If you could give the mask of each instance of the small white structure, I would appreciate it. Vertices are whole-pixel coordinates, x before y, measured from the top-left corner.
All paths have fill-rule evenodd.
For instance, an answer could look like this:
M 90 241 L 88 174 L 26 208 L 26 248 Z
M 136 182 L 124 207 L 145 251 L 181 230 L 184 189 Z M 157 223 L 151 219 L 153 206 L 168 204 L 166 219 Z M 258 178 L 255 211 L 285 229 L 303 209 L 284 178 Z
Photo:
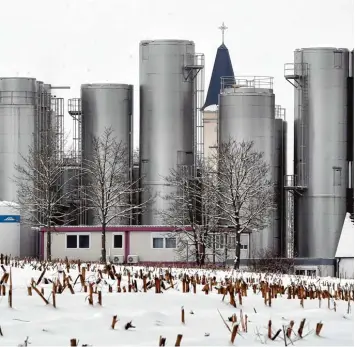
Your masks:
M 1 201 L 0 204 L 0 254 L 10 255 L 13 257 L 20 257 L 20 214 L 19 207 L 16 203 Z
M 335 258 L 337 258 L 338 264 L 338 277 L 346 279 L 354 279 L 354 223 L 350 217 L 350 213 L 347 213 L 344 222 L 336 253 Z
M 175 228 L 168 226 L 124 226 L 108 226 L 106 229 L 106 250 L 108 258 L 118 263 L 126 262 L 131 263 L 153 263 L 157 262 L 162 263 L 191 262 L 195 261 L 194 255 L 189 251 L 184 254 L 177 254 L 177 240 L 175 236 L 170 234 Z M 98 226 L 58 226 L 51 234 L 51 251 L 52 259 L 64 259 L 66 256 L 69 259 L 80 259 L 83 261 L 99 261 L 101 254 L 102 229 Z M 47 231 L 42 227 L 40 238 L 40 257 L 46 259 L 47 255 Z M 225 235 L 219 235 L 216 239 L 216 248 L 218 252 L 222 257 L 217 257 L 216 262 L 221 262 L 224 255 L 224 243 Z M 249 234 L 242 234 L 241 237 L 242 248 L 241 253 L 241 259 L 247 258 L 249 246 Z M 234 259 L 235 243 L 233 236 L 229 236 L 232 238 L 227 240 L 228 248 L 228 259 Z M 207 250 L 208 258 L 206 262 L 212 262 L 212 250 Z

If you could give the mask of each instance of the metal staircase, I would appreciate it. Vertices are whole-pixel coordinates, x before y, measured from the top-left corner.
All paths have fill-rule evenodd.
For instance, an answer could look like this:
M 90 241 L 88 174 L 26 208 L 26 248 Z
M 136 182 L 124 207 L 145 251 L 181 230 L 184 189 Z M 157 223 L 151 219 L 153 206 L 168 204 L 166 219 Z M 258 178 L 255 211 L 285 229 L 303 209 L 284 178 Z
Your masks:
M 203 125 L 203 113 L 202 108 L 204 104 L 204 89 L 205 79 L 204 72 L 205 58 L 204 54 L 197 54 L 185 55 L 184 71 L 184 75 L 185 81 L 191 81 L 193 84 L 193 128 L 194 140 L 193 144 L 194 162 L 194 166 L 197 170 L 199 163 L 203 158 L 204 154 Z
M 307 161 L 308 159 L 306 154 L 307 144 L 308 120 L 309 98 L 308 73 L 308 64 L 304 63 L 291 63 L 285 64 L 284 76 L 287 81 L 296 88 L 298 102 L 297 113 L 298 113 L 297 122 L 295 125 L 297 130 L 297 141 L 296 143 L 299 163 L 297 163 L 295 175 L 286 175 L 285 180 L 285 189 L 293 190 L 300 193 L 307 188 L 308 182 L 308 174 Z
M 83 187 L 82 176 L 82 107 L 80 98 L 73 98 L 68 100 L 68 111 L 69 115 L 73 118 L 73 150 L 69 165 L 77 169 L 78 181 L 79 188 Z M 85 225 L 87 221 L 85 210 L 86 203 L 81 193 L 81 189 L 79 189 L 78 200 L 77 202 L 79 211 L 78 216 L 78 221 L 79 225 Z
M 308 73 L 309 71 L 308 64 L 304 63 L 287 63 L 284 67 L 284 75 L 286 80 L 296 89 L 298 105 L 297 106 L 297 115 L 295 125 L 297 134 L 295 140 L 297 155 L 297 162 L 294 175 L 285 175 L 284 182 L 284 189 L 286 190 L 287 210 L 286 214 L 287 242 L 286 256 L 290 258 L 294 258 L 295 240 L 294 210 L 295 198 L 295 194 L 298 196 L 302 196 L 304 191 L 308 188 L 307 146 L 308 130 L 309 95 L 309 88 Z

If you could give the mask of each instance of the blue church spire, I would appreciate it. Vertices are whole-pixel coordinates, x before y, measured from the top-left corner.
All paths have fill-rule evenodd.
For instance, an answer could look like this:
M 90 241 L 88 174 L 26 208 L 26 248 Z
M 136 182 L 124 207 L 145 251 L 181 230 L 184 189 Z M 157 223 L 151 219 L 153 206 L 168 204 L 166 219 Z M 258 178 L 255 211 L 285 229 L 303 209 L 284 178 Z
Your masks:
M 223 22 L 221 27 L 218 28 L 222 31 L 222 44 L 218 47 L 215 60 L 210 82 L 205 103 L 202 110 L 211 105 L 218 105 L 218 96 L 220 92 L 221 81 L 221 77 L 230 77 L 234 76 L 234 73 L 228 49 L 224 43 L 224 33 L 227 28 Z

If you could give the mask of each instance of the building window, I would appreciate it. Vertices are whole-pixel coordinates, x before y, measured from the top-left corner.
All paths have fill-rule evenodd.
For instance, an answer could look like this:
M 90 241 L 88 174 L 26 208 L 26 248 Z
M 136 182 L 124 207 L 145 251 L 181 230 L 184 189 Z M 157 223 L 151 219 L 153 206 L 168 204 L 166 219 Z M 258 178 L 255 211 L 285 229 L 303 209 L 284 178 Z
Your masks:
M 304 276 L 305 274 L 305 270 L 301 270 L 299 269 L 295 271 L 296 275 L 299 275 Z
M 79 241 L 79 248 L 89 248 L 90 246 L 90 239 L 89 235 L 78 235 Z
M 162 237 L 154 237 L 153 240 L 153 248 L 164 248 L 164 238 Z
M 170 238 L 165 238 L 165 248 L 176 248 L 176 238 L 168 237 Z
M 123 247 L 123 236 L 119 234 L 114 234 L 113 237 L 113 248 L 120 249 Z
M 78 248 L 77 247 L 77 235 L 68 235 L 66 236 L 67 240 L 66 239 L 67 243 L 67 248 L 72 249 Z
M 245 244 L 241 244 L 241 249 L 247 250 L 248 249 L 248 245 Z
M 316 270 L 307 270 L 307 276 L 315 277 L 316 275 Z
M 222 249 L 224 248 L 225 238 L 224 234 L 218 234 L 216 235 L 215 236 L 215 249 Z
M 66 248 L 69 249 L 86 249 L 90 248 L 90 235 L 86 234 L 87 235 L 75 234 L 67 234 L 66 237 Z
M 235 249 L 236 247 L 236 239 L 235 235 L 228 235 L 227 240 L 228 248 L 231 249 Z
M 175 237 L 153 237 L 153 245 L 152 243 L 153 249 L 161 249 L 165 248 L 170 249 L 174 249 L 176 248 L 176 244 L 177 242 Z

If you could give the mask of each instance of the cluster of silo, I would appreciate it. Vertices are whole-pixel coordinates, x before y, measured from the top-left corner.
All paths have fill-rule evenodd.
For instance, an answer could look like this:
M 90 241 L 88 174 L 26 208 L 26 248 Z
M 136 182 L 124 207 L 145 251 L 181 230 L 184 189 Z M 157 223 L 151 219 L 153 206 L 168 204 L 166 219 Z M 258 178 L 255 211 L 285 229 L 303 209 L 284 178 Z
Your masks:
M 21 164 L 23 160 L 21 156 L 26 158 L 29 148 L 35 144 L 39 149 L 40 143 L 40 133 L 49 127 L 48 125 L 52 118 L 51 101 L 51 86 L 33 78 L 17 78 L 0 78 L 0 137 L 1 141 L 0 148 L 0 159 L 3 164 L 0 169 L 0 199 L 10 201 L 16 201 L 16 185 L 9 180 L 15 175 L 14 164 Z
M 285 78 L 295 86 L 294 100 L 295 104 L 294 143 L 294 176 L 286 188 L 294 190 L 294 202 L 295 250 L 298 257 L 310 259 L 312 265 L 330 269 L 334 267 L 334 258 L 346 212 L 346 198 L 349 185 L 349 167 L 352 167 L 351 150 L 348 146 L 349 136 L 349 119 L 353 119 L 353 112 L 349 117 L 349 108 L 353 101 L 348 91 L 349 87 L 349 53 L 348 49 L 324 48 L 306 48 L 296 50 L 294 54 L 294 63 L 285 65 Z
M 122 84 L 85 84 L 81 86 L 81 99 L 69 99 L 68 110 L 74 121 L 74 132 L 78 133 L 75 147 L 81 147 L 76 150 L 75 161 L 79 166 L 92 159 L 92 140 L 103 135 L 104 131 L 109 127 L 113 130 L 116 142 L 121 142 L 127 146 L 129 154 L 127 165 L 127 174 L 133 182 L 138 182 L 145 192 L 141 196 L 135 195 L 131 197 L 131 204 L 138 204 L 149 200 L 148 206 L 138 220 L 113 220 L 112 223 L 121 224 L 137 223 L 148 225 L 162 224 L 159 211 L 166 205 L 162 202 L 161 196 L 167 192 L 167 188 L 164 184 L 164 176 L 169 175 L 171 169 L 176 168 L 180 165 L 194 165 L 196 158 L 196 148 L 199 141 L 197 129 L 197 116 L 199 107 L 198 88 L 196 80 L 197 75 L 204 66 L 200 64 L 202 55 L 196 55 L 194 42 L 184 40 L 156 40 L 154 41 L 141 41 L 140 46 L 140 144 L 139 157 L 135 158 L 133 154 L 133 86 Z M 88 213 L 84 220 L 88 225 L 97 223 L 92 213 Z
M 24 164 L 23 158 L 27 157 L 29 152 L 29 148 L 35 146 L 40 149 L 40 132 L 46 129 L 46 125 L 52 116 L 51 107 L 51 86 L 32 78 L 24 78 L 15 77 L 11 78 L 0 78 L 0 160 L 1 164 L 0 169 L 0 200 L 4 201 L 17 202 L 17 186 L 13 179 L 17 174 L 15 166 Z M 21 255 L 34 255 L 35 241 L 33 234 L 24 225 L 21 230 Z
M 250 256 L 258 256 L 259 251 L 264 250 L 280 253 L 283 236 L 282 237 L 283 216 L 284 212 L 282 208 L 283 196 L 282 178 L 286 167 L 285 148 L 286 138 L 286 123 L 283 116 L 282 109 L 275 107 L 275 96 L 273 90 L 273 77 L 221 77 L 221 89 L 219 97 L 218 136 L 218 144 L 228 142 L 230 138 L 239 142 L 244 141 L 253 141 L 255 150 L 263 152 L 265 161 L 270 167 L 270 180 L 276 185 L 277 199 L 277 209 L 272 213 L 270 225 L 264 230 L 252 230 L 250 244 Z

